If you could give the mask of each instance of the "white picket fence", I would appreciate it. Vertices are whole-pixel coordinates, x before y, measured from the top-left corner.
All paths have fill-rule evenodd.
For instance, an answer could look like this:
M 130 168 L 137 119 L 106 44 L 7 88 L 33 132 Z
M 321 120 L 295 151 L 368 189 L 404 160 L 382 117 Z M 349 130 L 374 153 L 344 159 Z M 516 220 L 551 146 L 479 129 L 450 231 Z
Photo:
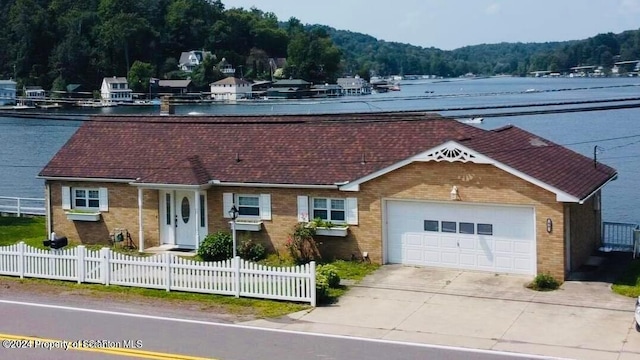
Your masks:
M 238 257 L 221 262 L 200 262 L 179 257 L 173 254 L 166 253 L 145 257 L 136 257 L 114 252 L 109 248 L 93 251 L 81 246 L 63 250 L 44 250 L 32 247 L 21 242 L 10 246 L 0 247 L 0 275 L 53 279 L 110 285 L 116 285 L 204 293 L 304 302 L 309 302 L 312 306 L 316 306 L 315 277 L 316 262 L 292 267 L 270 267 L 246 261 Z

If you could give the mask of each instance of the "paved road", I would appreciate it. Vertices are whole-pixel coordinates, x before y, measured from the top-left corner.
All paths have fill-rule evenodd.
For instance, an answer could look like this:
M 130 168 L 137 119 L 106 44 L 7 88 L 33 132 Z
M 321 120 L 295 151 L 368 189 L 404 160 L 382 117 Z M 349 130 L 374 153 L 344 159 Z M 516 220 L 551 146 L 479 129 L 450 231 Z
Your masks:
M 395 342 L 254 328 L 243 326 L 200 321 L 163 318 L 146 315 L 124 314 L 112 312 L 38 304 L 29 304 L 0 300 L 0 337 L 3 341 L 0 350 L 0 359 L 112 359 L 126 357 L 144 359 L 215 359 L 226 360 L 259 359 L 269 360 L 326 359 L 474 359 L 478 360 L 499 359 L 542 359 L 539 357 L 495 352 L 411 344 Z M 109 349 L 97 348 L 99 345 L 108 345 Z M 69 346 L 68 350 L 59 349 Z M 61 347 L 52 349 L 46 347 Z

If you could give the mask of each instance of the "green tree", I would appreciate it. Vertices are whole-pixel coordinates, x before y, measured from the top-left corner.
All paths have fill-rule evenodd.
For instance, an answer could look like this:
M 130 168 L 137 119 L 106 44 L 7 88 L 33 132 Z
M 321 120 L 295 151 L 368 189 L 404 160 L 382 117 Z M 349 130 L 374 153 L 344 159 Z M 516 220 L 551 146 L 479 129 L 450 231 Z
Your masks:
M 194 86 L 202 90 L 205 90 L 209 88 L 209 84 L 225 77 L 218 69 L 214 69 L 214 57 L 207 55 L 202 63 L 195 68 L 191 75 Z
M 294 33 L 293 37 L 289 43 L 287 65 L 285 69 L 285 76 L 301 78 L 315 83 L 332 82 L 336 80 L 338 74 L 341 56 L 341 52 L 333 43 L 326 32 L 322 29 L 313 29 L 310 31 L 306 31 Z
M 149 89 L 150 79 L 154 76 L 155 72 L 154 67 L 150 64 L 139 61 L 135 61 L 132 65 L 129 71 L 127 78 L 129 85 L 133 92 L 146 93 Z

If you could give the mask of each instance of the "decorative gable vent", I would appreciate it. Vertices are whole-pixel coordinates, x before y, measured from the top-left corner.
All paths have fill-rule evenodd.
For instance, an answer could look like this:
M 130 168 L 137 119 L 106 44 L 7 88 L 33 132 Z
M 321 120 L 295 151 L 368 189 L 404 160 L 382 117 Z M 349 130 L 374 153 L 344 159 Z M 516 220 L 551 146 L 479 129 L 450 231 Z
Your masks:
M 425 154 L 424 161 L 434 161 L 441 162 L 439 161 L 460 162 L 479 162 L 477 156 L 469 152 L 456 147 L 443 147 L 434 151 L 430 153 Z

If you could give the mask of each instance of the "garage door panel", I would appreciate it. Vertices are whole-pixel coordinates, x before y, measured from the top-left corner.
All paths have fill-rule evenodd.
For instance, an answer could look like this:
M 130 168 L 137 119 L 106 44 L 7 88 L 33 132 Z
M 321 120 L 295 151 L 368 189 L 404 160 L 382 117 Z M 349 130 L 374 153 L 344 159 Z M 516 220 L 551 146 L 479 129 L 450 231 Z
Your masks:
M 442 265 L 457 266 L 459 263 L 459 256 L 457 252 L 443 251 L 440 255 L 440 261 Z M 428 265 L 430 264 L 425 264 Z M 433 264 L 436 265 L 438 264 Z
M 423 238 L 422 234 L 417 234 L 411 233 L 405 235 L 405 239 L 404 244 L 406 246 L 417 246 L 422 247 L 423 245 Z
M 487 257 L 489 256 L 481 256 L 477 257 L 477 266 L 481 268 L 483 270 L 489 270 L 493 269 L 495 263 L 494 258 L 493 256 Z
M 513 268 L 515 273 L 526 274 L 530 274 L 530 269 L 533 267 L 532 260 L 527 258 L 515 258 L 513 264 Z
M 441 241 L 439 236 L 433 236 L 423 235 L 423 242 L 426 247 L 440 248 L 440 243 Z
M 532 249 L 532 244 L 527 242 L 514 242 L 513 247 L 513 252 L 516 254 L 527 254 L 531 253 Z
M 495 239 L 495 251 L 498 252 L 512 252 L 514 248 L 513 243 L 513 241 L 502 239 Z
M 460 236 L 458 239 L 459 246 L 461 250 L 473 250 L 477 249 L 477 243 L 476 239 L 472 238 L 464 237 Z
M 470 268 L 475 268 L 477 264 L 477 262 L 476 255 L 471 253 L 461 253 L 460 256 L 460 263 L 461 267 Z
M 413 262 L 418 262 L 418 263 L 423 261 L 423 250 L 421 249 L 407 249 L 405 258 L 410 261 Z
M 427 250 L 425 251 L 424 252 L 424 259 L 425 263 L 421 265 L 439 265 L 441 262 L 441 253 L 438 251 L 431 251 Z
M 454 203 L 409 202 L 404 201 L 387 201 L 387 262 L 404 263 L 415 265 L 422 265 L 524 274 L 535 274 L 535 229 L 533 208 L 489 205 L 478 205 Z M 457 223 L 457 229 L 460 230 L 460 223 L 491 224 L 492 235 L 441 233 L 443 221 Z M 425 231 L 425 220 L 439 221 L 439 232 Z M 464 231 L 469 231 L 468 224 Z

